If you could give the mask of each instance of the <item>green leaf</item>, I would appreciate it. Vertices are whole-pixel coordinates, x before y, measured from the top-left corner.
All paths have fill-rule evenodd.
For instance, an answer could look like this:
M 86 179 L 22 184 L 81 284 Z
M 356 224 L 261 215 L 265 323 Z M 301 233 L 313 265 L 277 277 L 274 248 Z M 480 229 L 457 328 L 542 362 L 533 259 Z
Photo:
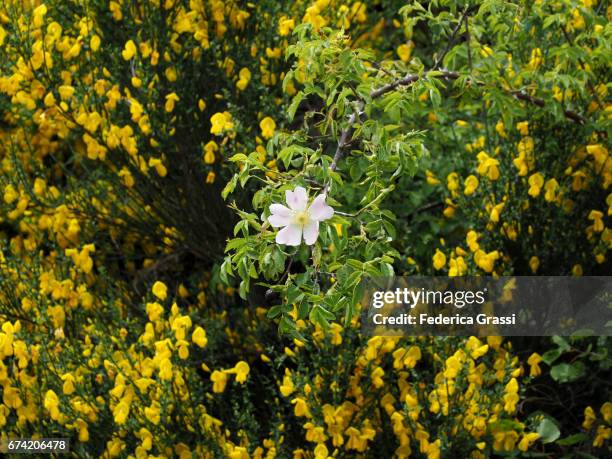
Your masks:
M 291 305 L 295 303 L 297 303 L 301 302 L 305 295 L 297 287 L 293 286 L 292 286 L 288 289 L 287 296 L 287 303 Z
M 550 365 L 561 356 L 562 352 L 559 348 L 555 348 L 548 351 L 541 355 L 543 360 L 546 364 Z
M 291 81 L 292 80 L 294 75 L 294 71 L 293 70 L 289 70 L 285 75 L 285 76 L 282 83 L 282 88 L 283 92 L 286 92 L 288 85 Z M 293 46 L 291 46 L 287 48 L 286 55 L 288 56 L 290 52 L 289 48 L 293 48 Z
M 246 220 L 241 220 L 235 225 L 234 230 L 234 236 L 236 236 L 241 230 L 245 230 L 246 231 L 248 227 L 248 221 Z
M 580 443 L 588 439 L 589 438 L 586 434 L 582 433 L 578 433 L 573 435 L 572 435 L 559 440 L 556 442 L 558 445 L 565 446 L 570 446 L 575 444 Z
M 382 274 L 386 277 L 393 277 L 394 275 L 394 269 L 392 265 L 388 263 L 382 263 L 380 270 Z
M 240 282 L 239 287 L 239 296 L 244 300 L 248 299 L 247 298 L 247 294 L 249 290 L 249 286 L 248 277 L 247 279 L 244 275 L 245 279 Z
M 571 347 L 567 340 L 561 336 L 553 336 L 551 339 L 559 348 L 562 352 L 564 352 L 568 351 Z
M 283 313 L 288 313 L 291 311 L 292 307 L 289 305 L 284 304 L 286 305 L 279 305 L 273 306 L 268 310 L 267 315 L 268 318 L 273 319 Z
M 238 249 L 243 247 L 246 243 L 247 245 L 247 240 L 243 238 L 237 238 L 230 240 L 227 245 L 225 250 L 228 251 L 234 251 Z
M 278 159 L 282 161 L 285 167 L 286 168 L 287 168 L 290 162 L 295 151 L 295 146 L 291 145 L 289 146 L 284 148 L 280 151 L 278 155 Z
M 312 255 L 313 265 L 317 268 L 320 264 L 322 256 L 322 250 L 320 244 L 317 242 L 314 246 L 312 250 Z
M 290 105 L 287 110 L 288 117 L 289 121 L 292 121 L 299 106 L 304 97 L 304 93 L 300 91 L 294 97 Z
M 225 260 L 221 265 L 219 272 L 219 276 L 222 281 L 227 284 L 229 281 L 228 276 L 233 276 L 233 272 L 231 264 L 231 261 L 228 256 Z
M 429 93 L 430 99 L 434 108 L 436 108 L 440 106 L 441 101 L 441 97 L 440 93 L 438 89 L 434 87 L 430 88 Z
M 536 431 L 540 436 L 542 443 L 549 443 L 553 442 L 558 439 L 560 435 L 560 431 L 555 422 L 554 422 L 548 417 L 544 417 L 540 422 L 536 430 Z
M 248 158 L 246 154 L 242 153 L 238 153 L 229 158 L 230 161 L 235 162 L 244 162 L 248 160 Z
M 332 171 L 330 171 L 328 172 L 331 179 L 336 183 L 341 186 L 343 185 L 343 181 L 339 173 Z
M 335 320 L 335 314 L 334 314 L 319 304 L 317 306 L 321 315 L 326 319 L 329 320 Z
M 221 193 L 222 198 L 225 200 L 230 193 L 233 192 L 237 184 L 238 176 L 234 175 L 230 181 L 228 182 L 224 188 Z
M 283 315 L 279 322 L 279 331 L 281 334 L 285 334 L 298 339 L 305 341 L 303 337 L 297 330 L 295 322 L 287 315 Z
M 585 370 L 583 362 L 577 362 L 572 364 L 563 363 L 556 365 L 552 367 L 550 373 L 552 378 L 556 381 L 563 383 L 571 382 L 576 380 L 580 378 L 585 375 Z
M 313 324 L 317 324 L 326 330 L 329 328 L 329 321 L 335 319 L 335 315 L 321 306 L 320 304 L 315 304 L 311 310 L 309 315 L 309 319 Z
M 363 271 L 363 264 L 361 261 L 353 259 L 348 259 L 346 263 L 347 263 L 347 265 L 357 270 Z

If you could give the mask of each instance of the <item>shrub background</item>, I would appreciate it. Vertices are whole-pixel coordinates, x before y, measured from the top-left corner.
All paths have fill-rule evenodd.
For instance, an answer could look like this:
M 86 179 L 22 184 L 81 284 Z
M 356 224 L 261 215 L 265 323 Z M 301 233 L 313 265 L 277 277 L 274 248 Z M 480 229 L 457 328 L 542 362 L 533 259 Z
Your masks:
M 611 415 L 608 338 L 542 339 L 454 338 L 366 339 L 358 333 L 358 283 L 364 276 L 385 274 L 512 275 L 608 275 L 609 266 L 612 163 L 608 155 L 609 119 L 610 8 L 606 2 L 377 2 L 65 1 L 8 1 L 0 5 L 0 321 L 0 425 L 3 437 L 69 436 L 76 456 L 145 457 L 481 457 L 525 454 L 603 456 L 609 447 Z M 300 185 L 314 194 L 326 191 L 337 216 L 322 225 L 318 243 L 293 249 L 278 245 L 265 221 L 270 203 L 283 201 L 284 191 Z

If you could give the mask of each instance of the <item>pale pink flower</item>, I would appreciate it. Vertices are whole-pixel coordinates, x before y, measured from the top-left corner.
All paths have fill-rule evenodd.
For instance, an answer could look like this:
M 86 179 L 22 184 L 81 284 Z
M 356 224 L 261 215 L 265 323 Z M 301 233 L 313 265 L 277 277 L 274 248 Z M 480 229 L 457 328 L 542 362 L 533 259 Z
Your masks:
M 282 228 L 276 235 L 276 243 L 292 246 L 300 246 L 303 235 L 304 242 L 308 245 L 312 245 L 316 242 L 319 232 L 319 222 L 326 220 L 332 217 L 334 213 L 334 209 L 325 203 L 326 195 L 322 194 L 318 195 L 308 207 L 308 193 L 303 187 L 297 186 L 294 191 L 286 190 L 286 200 L 288 207 L 281 204 L 272 204 L 269 209 L 271 214 L 268 218 L 269 223 L 276 228 Z

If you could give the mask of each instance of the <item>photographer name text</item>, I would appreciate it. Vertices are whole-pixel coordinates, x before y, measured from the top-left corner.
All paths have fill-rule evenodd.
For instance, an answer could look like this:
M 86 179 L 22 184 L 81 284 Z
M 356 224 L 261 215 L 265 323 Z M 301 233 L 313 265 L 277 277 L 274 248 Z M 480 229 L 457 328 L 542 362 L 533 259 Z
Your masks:
M 388 315 L 377 313 L 372 316 L 372 322 L 376 325 L 475 325 L 516 325 L 516 314 L 505 316 L 495 316 L 481 313 L 474 316 L 454 314 L 450 316 L 442 314 L 433 315 L 425 313 L 414 315 L 403 313 L 395 315 Z

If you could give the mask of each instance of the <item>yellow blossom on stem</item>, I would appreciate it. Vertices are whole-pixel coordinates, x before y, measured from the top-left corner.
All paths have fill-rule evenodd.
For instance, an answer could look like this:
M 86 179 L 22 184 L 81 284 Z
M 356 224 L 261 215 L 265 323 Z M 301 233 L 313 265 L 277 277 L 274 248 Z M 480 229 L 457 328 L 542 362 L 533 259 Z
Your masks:
M 545 199 L 547 202 L 551 202 L 555 200 L 557 197 L 557 192 L 559 188 L 559 185 L 556 179 L 552 178 L 546 182 L 544 186 L 545 192 Z
M 205 347 L 208 341 L 205 330 L 201 327 L 200 326 L 196 327 L 192 335 L 192 340 L 195 344 L 201 348 Z
M 93 52 L 97 52 L 99 49 L 101 44 L 101 40 L 99 36 L 98 35 L 94 35 L 90 40 L 90 48 Z
M 246 68 L 242 68 L 239 72 L 239 78 L 236 84 L 236 86 L 239 90 L 244 91 L 247 87 L 251 78 L 251 73 L 249 69 L 245 67 Z
M 529 266 L 533 274 L 534 273 L 535 274 L 539 268 L 540 262 L 539 258 L 536 256 L 532 256 L 529 261 Z
M 276 124 L 274 120 L 270 117 L 264 117 L 260 122 L 260 127 L 262 134 L 263 137 L 268 139 L 272 137 L 274 134 L 276 128 Z
M 122 54 L 123 59 L 127 61 L 131 59 L 135 56 L 137 52 L 137 48 L 135 44 L 132 40 L 128 40 L 125 44 Z
M 216 113 L 210 118 L 211 126 L 210 132 L 215 135 L 220 135 L 225 131 L 233 129 L 234 125 L 232 121 L 232 117 L 230 113 L 226 111 L 227 112 L 220 112 Z
M 410 59 L 412 52 L 413 47 L 414 49 L 414 44 L 411 40 L 407 43 L 401 44 L 397 49 L 397 53 L 400 58 L 402 61 L 407 63 Z
M 204 162 L 207 164 L 213 164 L 215 161 L 215 153 L 219 148 L 216 142 L 215 142 L 211 140 L 204 147 L 205 154 L 204 155 Z
M 507 384 L 505 388 L 505 392 L 503 397 L 504 403 L 504 410 L 509 413 L 513 413 L 516 409 L 516 405 L 519 401 L 519 397 L 518 393 L 519 387 L 516 378 L 512 378 Z
M 220 393 L 224 392 L 227 382 L 227 374 L 223 371 L 214 370 L 210 377 L 210 378 L 213 383 L 213 392 Z
M 173 93 L 169 94 L 165 96 L 166 101 L 165 104 L 165 111 L 169 113 L 173 111 L 175 107 L 175 102 L 179 101 L 180 99 L 177 94 L 173 92 Z
M 446 264 L 446 255 L 438 249 L 436 249 L 436 251 L 433 257 L 433 263 L 434 269 L 439 270 L 441 270 Z
M 286 16 L 282 16 L 279 20 L 278 31 L 280 36 L 285 36 L 289 35 L 291 31 L 295 26 L 295 20 Z
M 304 417 L 311 418 L 312 416 L 308 407 L 308 405 L 305 399 L 301 397 L 297 397 L 290 401 L 294 405 L 294 412 L 295 416 L 300 417 Z
M 468 196 L 472 195 L 478 187 L 479 183 L 478 179 L 475 175 L 470 175 L 466 178 L 465 183 L 464 193 L 467 197 Z
M 612 420 L 612 402 L 606 402 L 600 407 L 600 412 L 605 422 L 609 424 Z
M 587 406 L 584 411 L 584 422 L 583 420 L 582 427 L 586 430 L 590 430 L 592 426 L 596 420 L 596 415 L 592 407 L 588 406 Z
M 534 198 L 539 196 L 541 190 L 544 185 L 544 178 L 541 173 L 537 172 L 537 173 L 531 175 L 528 180 L 529 187 L 528 194 Z
M 527 121 L 523 121 L 516 124 L 516 127 L 519 132 L 522 136 L 526 136 L 529 135 L 529 124 Z
M 530 433 L 525 433 L 520 441 L 518 445 L 519 450 L 524 452 L 528 451 L 528 450 L 532 443 L 539 439 L 541 435 L 536 432 L 532 432 Z
M 239 361 L 236 365 L 233 370 L 229 370 L 226 372 L 235 374 L 236 382 L 243 384 L 246 380 L 250 371 L 249 364 L 244 361 Z
M 605 226 L 603 220 L 603 212 L 596 210 L 591 210 L 588 216 L 589 221 L 590 220 L 594 222 L 593 223 L 592 228 L 594 232 L 601 232 L 604 230 Z
M 152 288 L 152 292 L 159 300 L 164 301 L 167 297 L 167 287 L 164 283 L 160 281 L 156 281 L 153 286 Z
M 48 390 L 45 395 L 43 403 L 44 407 L 48 410 L 50 415 L 53 420 L 57 420 L 60 418 L 59 403 L 59 399 L 56 394 L 53 390 Z
M 535 377 L 540 375 L 541 373 L 541 369 L 539 366 L 542 360 L 542 358 L 539 354 L 534 352 L 531 355 L 528 359 L 527 362 L 530 367 L 530 376 Z

